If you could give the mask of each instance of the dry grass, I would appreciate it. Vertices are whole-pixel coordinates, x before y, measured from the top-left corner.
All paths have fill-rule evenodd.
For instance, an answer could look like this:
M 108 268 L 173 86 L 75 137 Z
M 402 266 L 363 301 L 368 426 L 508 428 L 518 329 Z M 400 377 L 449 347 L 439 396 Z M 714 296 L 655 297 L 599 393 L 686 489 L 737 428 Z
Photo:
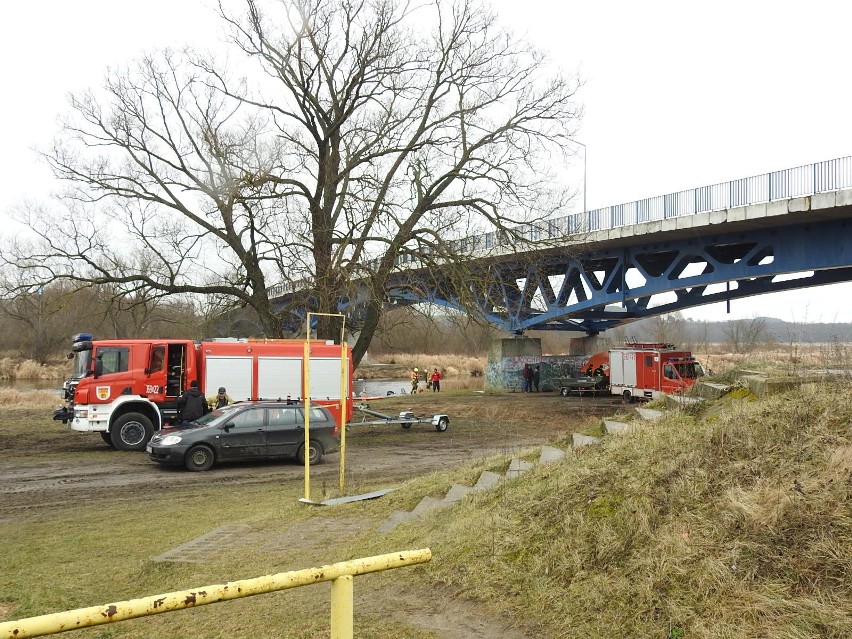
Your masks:
M 21 390 L 6 388 L 0 388 L 0 406 L 7 408 L 38 408 L 57 407 L 62 404 L 61 399 L 55 391 L 45 390 L 19 391 Z
M 9 357 L 3 357 L 0 361 L 0 380 L 60 380 L 68 376 L 69 368 L 67 363 L 61 364 L 43 365 L 31 360 Z
M 522 481 L 509 483 L 429 519 L 426 524 L 401 527 L 393 533 L 397 545 L 428 545 L 439 559 L 426 570 L 430 579 L 460 596 L 487 602 L 499 611 L 533 626 L 542 636 L 631 637 L 845 638 L 852 636 L 852 394 L 849 387 L 802 386 L 796 393 L 764 400 L 735 403 L 711 422 L 679 413 L 577 455 L 565 463 L 539 467 Z
M 837 342 L 813 344 L 786 344 L 762 345 L 748 353 L 731 352 L 723 345 L 712 345 L 706 349 L 694 351 L 694 355 L 715 374 L 722 374 L 735 369 L 751 369 L 772 372 L 778 374 L 793 374 L 805 371 L 819 369 L 848 370 L 852 364 L 849 348 L 846 344 Z
M 399 376 L 405 378 L 412 368 L 417 367 L 422 371 L 437 368 L 441 371 L 445 379 L 460 378 L 483 375 L 487 362 L 487 356 L 475 357 L 446 354 L 440 355 L 416 353 L 380 355 L 362 363 L 358 373 L 365 373 L 363 377 L 390 377 Z
M 358 637 L 422 639 L 433 635 L 410 628 L 396 616 L 370 610 L 365 601 L 386 605 L 382 592 L 399 593 L 401 616 L 418 605 L 440 609 L 447 602 L 510 617 L 533 637 L 666 637 L 763 639 L 846 638 L 852 636 L 852 423 L 852 388 L 803 386 L 786 396 L 729 402 L 709 420 L 680 412 L 569 456 L 564 462 L 537 467 L 520 481 L 506 482 L 381 536 L 374 528 L 395 508 L 411 508 L 427 493 L 439 498 L 452 483 L 472 484 L 481 470 L 505 471 L 508 454 L 481 459 L 409 480 L 385 498 L 326 510 L 306 509 L 295 501 L 302 487 L 294 482 L 262 482 L 234 488 L 229 482 L 184 489 L 164 485 L 128 500 L 70 501 L 64 511 L 6 525 L 0 572 L 7 578 L 0 588 L 0 614 L 19 617 L 409 548 L 431 547 L 434 559 L 429 566 L 360 579 L 356 585 Z M 96 636 L 223 636 L 244 633 L 246 620 L 263 619 L 252 636 L 326 637 L 327 591 L 305 590 L 114 626 Z M 487 394 L 476 398 L 447 393 L 453 427 L 440 438 L 425 431 L 439 451 L 449 437 L 462 441 L 477 428 L 499 441 L 500 433 L 533 427 L 557 429 L 578 406 L 557 397 Z M 263 542 L 252 548 L 235 547 L 220 560 L 202 565 L 154 564 L 148 558 L 226 523 L 247 523 Z M 22 417 L 18 428 L 42 439 L 46 436 Z M 348 534 L 321 533 L 333 517 Z M 109 571 L 94 572 L 99 557 L 109 557 Z M 398 436 L 363 434 L 362 440 Z M 405 447 L 399 446 L 401 467 L 406 464 Z M 384 400 L 397 409 L 403 399 Z M 297 541 L 317 537 L 315 546 Z

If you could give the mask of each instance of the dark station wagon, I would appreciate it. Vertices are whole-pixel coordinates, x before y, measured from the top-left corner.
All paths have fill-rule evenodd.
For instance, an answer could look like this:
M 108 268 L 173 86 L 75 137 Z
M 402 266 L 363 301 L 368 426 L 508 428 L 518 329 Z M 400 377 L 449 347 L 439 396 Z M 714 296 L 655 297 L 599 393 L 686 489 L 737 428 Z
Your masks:
M 160 430 L 152 438 L 146 448 L 151 460 L 165 465 L 182 465 L 192 471 L 207 471 L 217 462 L 256 459 L 295 458 L 301 463 L 305 462 L 304 406 L 300 403 L 260 401 L 235 404 L 218 409 L 187 425 Z M 311 406 L 309 418 L 310 443 L 306 451 L 310 464 L 318 463 L 324 454 L 338 451 L 339 437 L 333 415 L 323 406 Z

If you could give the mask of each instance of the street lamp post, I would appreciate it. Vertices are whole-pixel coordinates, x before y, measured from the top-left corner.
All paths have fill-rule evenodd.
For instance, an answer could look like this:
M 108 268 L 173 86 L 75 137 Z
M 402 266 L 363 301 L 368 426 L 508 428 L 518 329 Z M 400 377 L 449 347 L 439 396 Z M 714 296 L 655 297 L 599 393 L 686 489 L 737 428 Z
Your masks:
M 583 147 L 584 161 L 583 191 L 583 213 L 587 213 L 587 201 L 586 197 L 587 191 L 586 187 L 587 183 L 587 149 L 585 144 L 576 140 L 572 140 L 574 143 Z

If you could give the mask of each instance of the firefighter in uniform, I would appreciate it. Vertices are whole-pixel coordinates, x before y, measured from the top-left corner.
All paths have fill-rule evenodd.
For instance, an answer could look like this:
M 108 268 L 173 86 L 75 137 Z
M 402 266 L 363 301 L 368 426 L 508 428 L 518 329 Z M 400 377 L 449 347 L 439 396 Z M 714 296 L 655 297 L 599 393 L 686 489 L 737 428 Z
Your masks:
M 225 387 L 219 387 L 217 395 L 212 396 L 207 399 L 208 404 L 211 410 L 217 409 L 229 405 L 233 403 L 229 395 L 227 395 Z

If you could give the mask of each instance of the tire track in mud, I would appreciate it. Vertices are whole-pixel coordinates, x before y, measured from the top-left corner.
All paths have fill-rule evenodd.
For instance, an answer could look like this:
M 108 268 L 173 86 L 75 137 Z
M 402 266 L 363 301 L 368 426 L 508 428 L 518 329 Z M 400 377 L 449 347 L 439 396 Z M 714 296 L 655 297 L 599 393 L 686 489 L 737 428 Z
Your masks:
M 115 461 L 115 451 L 105 450 L 102 456 L 88 456 L 82 460 L 36 462 L 26 461 L 0 463 L 0 522 L 9 522 L 43 514 L 48 510 L 68 507 L 69 503 L 100 500 L 138 502 L 140 496 L 153 487 L 170 490 L 198 486 L 214 489 L 222 485 L 249 485 L 300 479 L 303 475 L 303 467 L 294 461 L 286 460 L 230 463 L 218 465 L 211 472 L 195 473 L 178 468 L 162 467 L 149 461 L 144 453 L 125 453 Z M 347 474 L 362 481 L 377 479 L 388 481 L 402 481 L 416 474 L 442 468 L 455 463 L 505 452 L 506 446 L 455 446 L 435 448 L 434 441 L 425 441 L 416 445 L 384 447 L 373 446 L 347 451 Z M 339 455 L 333 454 L 325 458 L 321 464 L 312 468 L 312 478 L 318 481 L 337 479 Z
M 297 480 L 303 476 L 303 467 L 296 462 L 287 460 L 227 463 L 215 466 L 210 472 L 193 473 L 176 467 L 164 467 L 150 461 L 145 453 L 122 452 L 102 446 L 91 437 L 68 437 L 63 435 L 22 444 L 13 438 L 3 440 L 9 445 L 0 461 L 0 522 L 8 523 L 85 501 L 101 501 L 137 503 L 152 488 L 169 491 L 195 487 L 214 491 L 219 486 L 247 485 Z M 437 434 L 428 429 L 405 431 L 403 438 L 384 427 L 366 428 L 347 441 L 346 476 L 356 481 L 394 483 L 456 464 L 500 454 L 510 454 L 521 448 L 541 444 L 593 414 L 604 414 L 613 407 L 613 402 L 570 401 L 562 397 L 492 397 L 486 404 L 475 398 L 466 406 L 452 406 L 467 429 Z M 332 454 L 312 470 L 312 480 L 337 482 L 339 454 Z M 513 421 L 515 413 L 524 417 L 521 422 Z

